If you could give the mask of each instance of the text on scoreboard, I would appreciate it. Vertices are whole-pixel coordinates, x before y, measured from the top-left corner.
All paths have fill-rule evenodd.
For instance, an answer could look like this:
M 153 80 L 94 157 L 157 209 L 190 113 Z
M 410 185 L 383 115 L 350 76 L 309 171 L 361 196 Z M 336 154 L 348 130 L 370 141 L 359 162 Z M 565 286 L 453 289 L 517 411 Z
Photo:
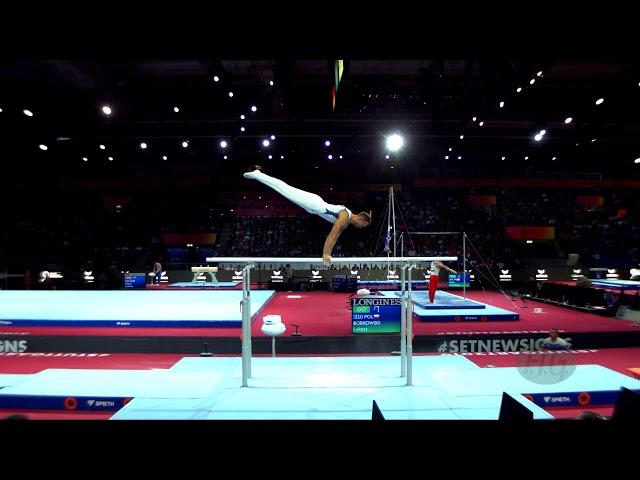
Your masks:
M 352 333 L 364 334 L 396 333 L 400 332 L 401 298 L 379 297 L 351 297 L 352 315 Z

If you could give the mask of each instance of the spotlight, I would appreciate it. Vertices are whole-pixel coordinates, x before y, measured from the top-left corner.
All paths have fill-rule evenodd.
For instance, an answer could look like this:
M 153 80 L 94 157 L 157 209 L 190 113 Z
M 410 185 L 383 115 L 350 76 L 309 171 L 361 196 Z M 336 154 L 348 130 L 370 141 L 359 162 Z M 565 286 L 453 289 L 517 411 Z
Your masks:
M 552 157 L 552 161 L 555 161 L 557 157 L 553 156 L 555 157 Z
M 543 71 L 538 71 L 536 75 L 539 77 L 542 77 L 543 73 Z
M 140 144 L 140 148 L 142 149 L 146 149 L 147 148 L 147 144 L 145 142 L 141 142 Z
M 473 122 L 476 122 L 477 121 L 477 117 L 474 116 L 472 119 Z
M 176 114 L 177 113 L 181 110 L 176 106 L 173 108 L 173 110 Z
M 502 156 L 501 159 L 503 161 L 507 158 L 504 156 Z
M 464 139 L 464 135 L 460 135 L 459 139 L 460 137 L 460 140 Z
M 327 158 L 330 160 L 334 159 L 333 158 L 333 157 L 330 153 Z M 387 157 L 388 159 L 388 156 Z
M 519 86 L 516 90 L 517 93 L 520 93 L 522 90 L 521 86 L 520 88 Z
M 227 143 L 225 140 L 222 140 L 220 143 L 220 147 L 224 149 L 225 148 L 226 148 L 228 144 Z
M 564 121 L 565 124 L 567 124 L 571 123 L 573 119 L 571 118 L 573 117 L 567 117 Z
M 245 131 L 245 127 L 243 125 L 243 128 L 242 126 L 240 130 L 243 132 Z
M 385 158 L 388 159 L 391 157 L 387 154 L 386 156 L 385 154 Z
M 600 98 L 596 100 L 595 104 L 598 105 L 602 104 L 604 102 L 604 98 Z
M 326 140 L 324 143 L 325 146 L 328 147 L 332 144 L 331 143 L 329 140 Z
M 482 121 L 481 122 L 480 120 L 479 125 L 481 128 L 484 124 L 484 122 Z
M 88 162 L 88 158 L 86 157 L 82 157 L 82 160 L 86 162 Z
M 270 136 L 271 140 L 275 140 L 275 135 L 272 135 Z
M 46 145 L 42 144 L 41 145 L 40 143 L 39 148 L 44 151 L 48 150 L 48 147 Z
M 342 159 L 344 157 L 341 155 L 340 154 L 339 159 Z
M 230 98 L 234 96 L 234 94 L 231 90 L 230 92 L 229 90 L 228 95 Z
M 273 158 L 272 155 L 268 155 L 268 159 L 272 159 Z
M 214 75 L 213 79 L 215 83 L 216 82 L 219 82 L 220 79 L 218 75 Z
M 105 150 L 106 149 L 105 145 L 101 144 L 100 143 L 99 147 L 101 150 Z
M 538 133 L 534 137 L 535 141 L 541 141 L 542 137 L 542 135 Z
M 447 155 L 446 154 L 444 158 L 447 160 L 449 159 L 449 156 Z
M 638 159 L 637 157 L 634 161 L 634 163 L 639 164 L 640 162 L 640 156 Z
M 251 110 L 252 112 L 256 112 L 257 111 L 257 107 L 254 105 L 255 106 L 251 106 Z
M 109 161 L 113 161 L 113 157 L 111 156 L 109 156 L 108 159 Z
M 26 109 L 23 110 L 24 115 L 31 117 L 34 115 L 30 110 Z
M 525 155 L 524 160 L 528 160 L 529 158 L 530 157 L 526 156 Z
M 545 129 L 541 129 L 543 130 L 540 130 L 539 134 L 542 136 L 544 136 L 546 134 L 546 130 Z
M 458 156 L 458 160 L 461 160 L 462 158 L 462 156 Z
M 186 148 L 190 145 L 189 144 L 187 141 L 183 141 L 182 143 L 182 147 L 185 148 Z
M 111 107 L 107 105 L 106 105 L 102 107 L 102 112 L 106 115 L 111 115 L 112 111 Z
M 281 155 L 280 158 L 283 159 L 284 159 L 284 155 Z
M 242 114 L 241 116 L 240 114 L 240 119 L 243 120 L 246 118 L 244 114 Z
M 262 144 L 264 147 L 268 147 L 270 144 L 269 140 L 266 139 L 262 141 Z
M 165 154 L 164 156 L 163 154 L 162 159 L 166 161 L 168 158 Z
M 449 152 L 452 152 L 452 147 L 449 147 Z
M 387 148 L 391 151 L 396 151 L 400 149 L 403 145 L 404 143 L 403 137 L 398 134 L 393 134 L 387 138 Z
M 225 159 L 228 159 L 228 156 L 226 155 L 224 155 L 223 158 L 223 159 L 227 160 Z
M 531 84 L 529 85 L 533 85 L 535 82 L 535 78 L 533 79 L 531 79 L 529 83 Z
M 270 80 L 269 83 L 270 86 L 274 86 L 274 84 L 273 80 Z
M 506 102 L 502 101 L 499 103 L 499 107 L 502 108 L 504 107 L 505 103 Z

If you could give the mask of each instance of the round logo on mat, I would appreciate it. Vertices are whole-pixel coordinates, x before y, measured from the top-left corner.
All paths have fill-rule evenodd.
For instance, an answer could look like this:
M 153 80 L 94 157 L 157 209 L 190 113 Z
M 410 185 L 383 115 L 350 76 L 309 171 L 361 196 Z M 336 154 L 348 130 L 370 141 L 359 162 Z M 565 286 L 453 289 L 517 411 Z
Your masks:
M 525 378 L 533 383 L 548 385 L 558 383 L 570 377 L 576 369 L 575 355 L 571 352 L 563 351 L 521 351 L 516 364 L 519 373 Z

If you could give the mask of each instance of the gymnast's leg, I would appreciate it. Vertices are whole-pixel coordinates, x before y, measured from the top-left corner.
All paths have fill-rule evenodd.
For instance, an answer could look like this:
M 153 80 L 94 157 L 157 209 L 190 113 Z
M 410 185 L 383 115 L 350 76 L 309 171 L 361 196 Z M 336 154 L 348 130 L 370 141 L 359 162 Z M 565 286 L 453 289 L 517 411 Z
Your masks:
M 257 169 L 243 174 L 245 178 L 257 180 L 271 188 L 289 200 L 302 208 L 308 212 L 314 214 L 325 212 L 325 206 L 326 202 L 318 195 L 293 187 L 281 180 L 263 173 L 263 172 Z
M 430 275 L 429 280 L 429 297 L 430 303 L 434 303 L 434 300 L 436 291 L 438 284 L 438 275 Z

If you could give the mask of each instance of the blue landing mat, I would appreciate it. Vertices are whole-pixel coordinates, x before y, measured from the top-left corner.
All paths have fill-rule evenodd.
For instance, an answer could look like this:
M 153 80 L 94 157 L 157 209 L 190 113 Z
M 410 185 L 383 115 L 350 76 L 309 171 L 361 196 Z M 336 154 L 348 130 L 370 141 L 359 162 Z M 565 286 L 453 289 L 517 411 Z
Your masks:
M 433 306 L 428 301 L 428 293 L 418 292 L 412 292 L 412 299 L 414 299 L 414 315 L 419 321 L 426 322 L 447 322 L 478 321 L 482 322 L 491 321 L 510 321 L 519 320 L 519 314 L 515 312 L 510 311 L 472 300 L 462 298 L 461 296 L 442 291 L 436 291 Z M 398 297 L 402 292 L 397 291 L 393 292 L 381 292 L 383 296 L 391 297 Z M 424 298 L 430 307 L 428 308 L 423 307 Z M 474 305 L 470 307 L 463 306 L 467 302 Z M 459 307 L 450 307 L 457 304 Z
M 449 310 L 454 309 L 483 309 L 487 307 L 485 304 L 461 297 L 461 296 L 442 291 L 436 291 L 434 298 L 434 303 L 429 302 L 429 292 L 412 292 L 412 299 L 414 304 L 426 310 L 441 309 L 445 309 Z M 399 290 L 394 293 L 398 296 L 402 295 Z
M 228 288 L 237 286 L 242 282 L 220 282 L 216 283 L 210 282 L 179 282 L 173 283 L 168 285 L 169 288 L 223 288 Z
M 400 362 L 398 357 L 358 357 L 260 357 L 252 359 L 252 372 L 248 387 L 241 387 L 241 359 L 237 357 L 186 357 L 168 370 L 84 370 L 50 369 L 37 374 L 8 379 L 9 386 L 0 390 L 0 408 L 43 408 L 68 409 L 71 403 L 75 410 L 98 410 L 117 411 L 112 419 L 370 419 L 372 401 L 376 400 L 384 416 L 389 419 L 498 419 L 502 392 L 512 394 L 539 419 L 553 418 L 541 406 L 569 406 L 579 401 L 578 395 L 589 393 L 591 402 L 583 407 L 615 401 L 620 388 L 640 389 L 640 381 L 597 365 L 577 365 L 568 377 L 548 383 L 546 367 L 530 367 L 526 372 L 519 368 L 480 368 L 462 356 L 413 356 L 413 386 L 406 387 L 406 378 L 400 376 Z
M 240 327 L 242 322 L 239 303 L 242 299 L 242 290 L 166 290 L 75 291 L 8 291 L 0 290 L 0 325 L 94 327 L 136 327 L 159 328 L 171 327 L 184 328 L 217 327 Z M 272 290 L 259 290 L 251 292 L 251 313 L 254 318 L 266 305 L 276 292 Z

